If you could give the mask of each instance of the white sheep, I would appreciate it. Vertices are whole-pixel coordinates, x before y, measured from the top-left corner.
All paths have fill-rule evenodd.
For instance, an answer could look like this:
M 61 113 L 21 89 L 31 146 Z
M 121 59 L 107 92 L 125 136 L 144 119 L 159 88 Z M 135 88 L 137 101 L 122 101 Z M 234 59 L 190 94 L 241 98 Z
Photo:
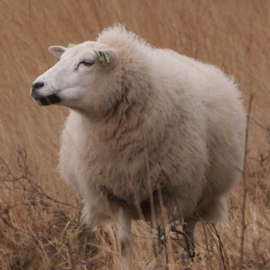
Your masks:
M 167 49 L 156 49 L 122 26 L 117 25 L 103 31 L 95 42 L 85 42 L 72 48 L 54 46 L 49 48 L 50 52 L 60 59 L 57 64 L 35 80 L 30 94 L 38 105 L 56 104 L 65 106 L 71 109 L 62 134 L 59 166 L 62 177 L 84 200 L 83 218 L 89 225 L 95 226 L 115 220 L 118 231 L 118 244 L 122 260 L 121 269 L 131 270 L 132 235 L 131 230 L 131 220 L 143 218 L 150 220 L 154 215 L 158 223 L 161 219 L 158 186 L 162 194 L 164 204 L 170 217 L 186 221 L 185 231 L 191 238 L 197 221 L 215 222 L 223 218 L 227 213 L 226 196 L 239 180 L 243 164 L 246 119 L 240 93 L 232 78 L 228 77 L 217 67 L 200 62 Z

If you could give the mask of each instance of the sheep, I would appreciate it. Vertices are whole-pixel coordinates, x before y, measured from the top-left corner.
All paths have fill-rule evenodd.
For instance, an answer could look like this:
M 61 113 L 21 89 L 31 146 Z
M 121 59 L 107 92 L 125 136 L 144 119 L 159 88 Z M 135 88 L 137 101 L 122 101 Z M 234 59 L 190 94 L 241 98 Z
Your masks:
M 184 231 L 193 240 L 197 221 L 216 222 L 225 218 L 227 212 L 226 195 L 237 183 L 240 178 L 243 165 L 246 119 L 240 91 L 232 78 L 224 74 L 219 68 L 179 54 L 168 49 L 157 49 L 135 34 L 126 30 L 121 24 L 103 30 L 95 42 L 88 41 L 70 48 L 53 46 L 48 49 L 52 54 L 60 59 L 58 63 L 34 81 L 30 94 L 38 105 L 56 104 L 71 108 L 61 138 L 59 170 L 63 179 L 84 200 L 83 220 L 92 227 L 115 221 L 117 228 L 117 239 L 122 262 L 121 269 L 130 270 L 133 237 L 131 231 L 131 220 L 145 219 L 152 222 L 154 217 L 158 225 L 161 220 L 160 192 L 169 217 L 178 220 L 185 220 Z

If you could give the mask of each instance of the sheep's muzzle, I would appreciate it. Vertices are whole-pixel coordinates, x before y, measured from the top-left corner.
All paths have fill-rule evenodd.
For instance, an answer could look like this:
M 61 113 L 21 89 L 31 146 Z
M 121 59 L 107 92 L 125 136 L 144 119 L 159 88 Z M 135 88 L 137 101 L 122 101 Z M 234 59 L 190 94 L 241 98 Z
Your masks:
M 55 94 L 51 94 L 53 95 L 50 95 L 46 97 L 38 98 L 41 104 L 41 105 L 45 106 L 53 104 L 60 103 L 61 101 L 61 99 Z

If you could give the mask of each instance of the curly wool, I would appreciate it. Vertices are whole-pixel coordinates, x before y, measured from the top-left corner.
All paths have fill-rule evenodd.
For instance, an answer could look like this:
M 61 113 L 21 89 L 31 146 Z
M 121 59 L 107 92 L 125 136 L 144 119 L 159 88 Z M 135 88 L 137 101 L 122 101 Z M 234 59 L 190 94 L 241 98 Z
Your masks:
M 215 222 L 225 217 L 227 211 L 226 196 L 239 180 L 244 158 L 245 113 L 241 100 L 241 95 L 236 84 L 217 67 L 200 62 L 167 49 L 156 49 L 134 34 L 125 30 L 123 26 L 116 25 L 103 31 L 97 39 L 97 43 L 115 51 L 115 63 L 112 68 L 98 74 L 99 78 L 95 85 L 94 112 L 89 114 L 71 110 L 62 133 L 59 169 L 63 178 L 84 200 L 85 206 L 83 216 L 88 223 L 94 226 L 112 220 L 113 215 L 125 204 L 134 219 L 140 219 L 139 212 L 142 211 L 146 219 L 150 218 L 149 189 L 149 181 L 146 164 L 149 164 L 149 175 L 157 214 L 159 205 L 157 191 L 157 187 L 160 183 L 164 203 L 170 216 L 175 216 L 179 219 L 190 216 L 197 216 L 210 222 Z

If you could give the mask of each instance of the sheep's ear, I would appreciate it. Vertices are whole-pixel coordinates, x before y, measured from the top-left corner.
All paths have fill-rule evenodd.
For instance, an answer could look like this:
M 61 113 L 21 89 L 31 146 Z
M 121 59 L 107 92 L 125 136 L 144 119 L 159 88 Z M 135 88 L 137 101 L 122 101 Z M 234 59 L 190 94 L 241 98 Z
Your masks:
M 67 49 L 67 48 L 60 46 L 51 46 L 50 48 L 49 46 L 49 51 L 55 56 L 60 59 L 60 58 L 62 55 Z
M 114 57 L 114 53 L 110 50 L 98 50 L 94 49 L 95 54 L 96 53 L 98 59 L 102 64 L 103 65 L 107 65 L 105 64 L 111 63 L 111 61 Z

